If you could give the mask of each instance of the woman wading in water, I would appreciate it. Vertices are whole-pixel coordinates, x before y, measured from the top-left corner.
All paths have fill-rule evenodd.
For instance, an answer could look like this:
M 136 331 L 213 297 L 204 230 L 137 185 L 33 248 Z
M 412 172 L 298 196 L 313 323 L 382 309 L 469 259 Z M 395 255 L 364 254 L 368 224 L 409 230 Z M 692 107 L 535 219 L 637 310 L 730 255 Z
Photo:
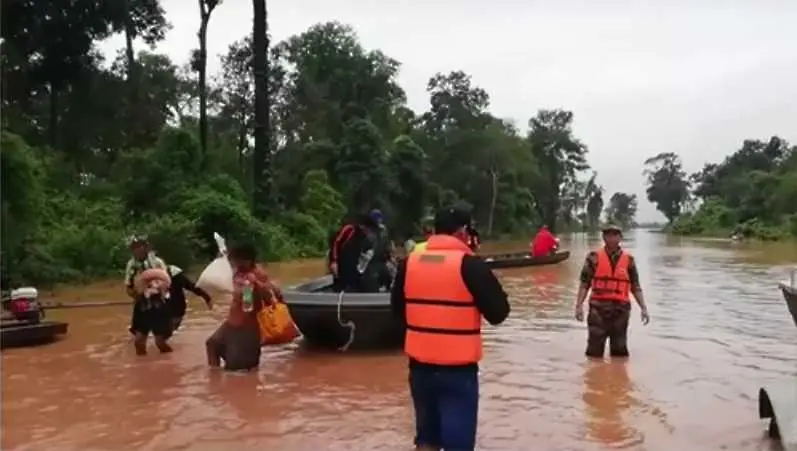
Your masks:
M 257 254 L 253 245 L 236 245 L 228 251 L 228 258 L 233 269 L 233 297 L 227 319 L 206 341 L 208 364 L 212 367 L 220 367 L 223 359 L 225 371 L 247 371 L 258 367 L 261 351 L 261 340 L 257 314 L 270 300 L 274 289 L 264 268 L 256 263 Z
M 125 284 L 127 293 L 134 301 L 130 330 L 135 336 L 134 345 L 137 355 L 147 355 L 147 339 L 150 332 L 155 338 L 155 344 L 162 353 L 171 352 L 172 348 L 167 343 L 168 338 L 172 335 L 171 315 L 167 305 L 170 280 L 165 262 L 155 255 L 146 237 L 134 236 L 130 239 L 130 245 L 133 256 L 128 262 L 125 273 Z

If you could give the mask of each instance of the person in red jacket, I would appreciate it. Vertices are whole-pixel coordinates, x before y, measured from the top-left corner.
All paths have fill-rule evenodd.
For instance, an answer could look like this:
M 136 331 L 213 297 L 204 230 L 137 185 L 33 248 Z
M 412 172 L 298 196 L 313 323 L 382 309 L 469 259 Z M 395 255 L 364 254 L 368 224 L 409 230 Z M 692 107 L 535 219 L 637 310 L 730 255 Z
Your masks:
M 550 231 L 547 225 L 544 224 L 532 241 L 531 246 L 531 256 L 546 256 L 556 251 L 558 247 L 558 240 Z

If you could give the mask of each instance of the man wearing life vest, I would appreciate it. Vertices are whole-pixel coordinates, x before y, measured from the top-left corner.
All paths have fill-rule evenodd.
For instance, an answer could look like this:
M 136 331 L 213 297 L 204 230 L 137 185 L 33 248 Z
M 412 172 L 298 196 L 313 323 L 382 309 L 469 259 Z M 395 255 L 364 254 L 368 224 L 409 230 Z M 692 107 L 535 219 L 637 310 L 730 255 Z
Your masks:
M 475 257 L 467 244 L 467 228 L 471 220 L 469 212 L 459 208 L 446 208 L 435 215 L 434 234 L 429 239 L 423 252 L 411 252 L 405 261 L 400 261 L 391 296 L 391 304 L 394 314 L 404 320 L 406 325 L 405 351 L 409 358 L 410 390 L 415 412 L 416 426 L 415 444 L 418 451 L 448 450 L 469 451 L 475 448 L 479 394 L 478 363 L 482 356 L 481 320 L 483 316 L 491 325 L 501 324 L 507 317 L 510 310 L 506 295 L 500 283 L 481 258 Z
M 615 357 L 627 357 L 629 353 L 627 347 L 627 332 L 630 315 L 632 293 L 641 310 L 641 320 L 644 325 L 648 325 L 649 317 L 639 280 L 638 271 L 632 256 L 621 248 L 622 231 L 618 226 L 610 225 L 602 230 L 604 247 L 587 255 L 580 277 L 581 283 L 575 308 L 575 316 L 578 321 L 584 321 L 583 305 L 589 293 L 589 311 L 587 319 L 588 329 L 588 342 L 586 352 L 587 357 L 603 357 L 607 338 L 610 344 L 610 356 Z

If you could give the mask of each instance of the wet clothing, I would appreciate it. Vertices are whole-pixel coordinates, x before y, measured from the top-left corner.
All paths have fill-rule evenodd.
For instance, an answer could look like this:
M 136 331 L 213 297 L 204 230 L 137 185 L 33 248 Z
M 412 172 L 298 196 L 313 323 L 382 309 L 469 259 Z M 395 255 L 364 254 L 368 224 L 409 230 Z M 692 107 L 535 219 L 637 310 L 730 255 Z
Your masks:
M 609 340 L 610 355 L 616 357 L 625 357 L 629 355 L 627 344 L 627 333 L 631 309 L 629 292 L 641 290 L 638 272 L 633 256 L 619 248 L 609 252 L 605 248 L 588 253 L 580 275 L 581 283 L 591 288 L 591 293 L 587 318 L 588 332 L 588 340 L 586 355 L 590 357 L 603 357 L 605 350 L 606 341 Z M 626 286 L 615 294 L 617 286 Z M 617 271 L 619 265 L 625 268 L 621 271 Z M 607 278 L 607 274 L 613 275 Z
M 232 371 L 249 370 L 258 367 L 261 353 L 260 346 L 260 330 L 256 314 L 263 308 L 266 301 L 271 295 L 271 284 L 264 267 L 257 265 L 251 272 L 235 272 L 233 281 L 234 291 L 231 304 L 226 321 L 210 336 L 206 342 L 207 347 L 212 349 L 224 362 L 224 369 Z M 243 288 L 245 281 L 249 281 L 253 289 L 253 307 L 251 311 L 245 311 L 243 301 Z
M 604 302 L 590 302 L 587 318 L 588 332 L 588 340 L 586 352 L 587 357 L 604 357 L 606 342 L 609 341 L 610 353 L 611 357 L 626 357 L 630 355 L 627 346 L 627 333 L 631 308 L 630 303 Z
M 185 294 L 186 290 L 191 292 L 198 296 L 202 297 L 207 304 L 212 299 L 208 293 L 194 284 L 180 268 L 170 264 L 168 268 L 171 278 L 170 295 L 167 303 L 172 319 L 173 331 L 178 330 L 186 313 L 187 307 L 187 302 Z
M 212 347 L 214 351 L 224 362 L 224 369 L 228 371 L 243 371 L 250 370 L 259 366 L 261 354 L 261 347 L 259 329 L 251 326 L 239 327 L 232 326 L 228 322 L 224 322 L 207 340 L 207 346 Z
M 149 299 L 145 299 L 143 295 L 139 295 L 134 304 L 131 321 L 130 332 L 134 334 L 141 334 L 146 336 L 151 333 L 156 336 L 166 338 L 170 337 L 173 331 L 171 317 L 171 313 L 165 301 L 159 296 L 154 296 Z
M 554 235 L 546 228 L 541 228 L 532 241 L 531 246 L 531 256 L 545 256 L 550 254 L 556 250 L 558 244 Z
M 399 265 L 391 294 L 391 307 L 395 315 L 404 321 L 407 331 L 405 350 L 409 358 L 409 382 L 416 420 L 416 445 L 427 445 L 450 450 L 473 450 L 475 445 L 478 411 L 478 364 L 482 351 L 480 324 L 482 316 L 493 325 L 499 324 L 505 320 L 510 310 L 506 294 L 495 276 L 481 259 L 473 255 L 466 244 L 449 235 L 435 235 L 430 238 L 425 252 L 413 253 Z
M 479 399 L 479 391 L 478 370 L 474 369 L 451 371 L 445 369 L 426 367 L 419 367 L 412 370 L 409 377 L 410 389 L 416 420 L 415 445 L 437 445 L 452 450 L 474 450 L 476 441 Z
M 129 330 L 131 333 L 147 335 L 151 333 L 160 337 L 169 337 L 172 331 L 169 311 L 166 304 L 167 300 L 164 296 L 156 295 L 147 297 L 138 293 L 135 297 Z M 166 263 L 151 251 L 142 261 L 132 257 L 126 264 L 124 283 L 129 292 L 134 289 L 135 276 L 148 269 L 160 269 L 167 270 Z

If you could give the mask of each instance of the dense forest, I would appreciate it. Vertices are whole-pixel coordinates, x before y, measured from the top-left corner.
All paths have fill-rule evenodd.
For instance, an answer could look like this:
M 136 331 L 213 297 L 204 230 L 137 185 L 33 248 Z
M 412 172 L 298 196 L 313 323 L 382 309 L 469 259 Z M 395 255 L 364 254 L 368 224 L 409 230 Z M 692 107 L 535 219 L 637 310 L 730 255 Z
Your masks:
M 797 237 L 797 146 L 791 146 L 781 138 L 773 137 L 768 140 L 745 140 L 739 149 L 719 163 L 709 163 L 696 173 L 689 175 L 683 170 L 680 157 L 674 153 L 662 153 L 647 160 L 645 172 L 648 182 L 647 197 L 669 221 L 667 229 L 676 234 L 689 235 L 738 235 L 765 240 L 775 240 Z
M 191 265 L 213 254 L 212 232 L 255 242 L 267 261 L 322 254 L 329 234 L 348 215 L 381 207 L 396 241 L 418 234 L 419 223 L 437 207 L 462 200 L 472 205 L 478 228 L 486 237 L 527 236 L 544 223 L 559 231 L 597 228 L 601 218 L 631 226 L 638 202 L 635 195 L 615 192 L 608 200 L 587 162 L 588 147 L 573 133 L 573 113 L 558 109 L 531 111 L 524 128 L 490 113 L 490 95 L 461 70 L 429 75 L 427 110 L 413 112 L 397 79 L 401 64 L 378 50 L 364 48 L 353 29 L 337 22 L 321 23 L 280 42 L 269 42 L 266 0 L 252 0 L 252 27 L 222 55 L 207 55 L 207 29 L 221 0 L 200 0 L 197 10 L 197 43 L 182 65 L 156 50 L 171 27 L 159 0 L 122 0 L 114 2 L 44 0 L 3 3 L 1 60 L 2 68 L 2 284 L 22 282 L 44 284 L 118 274 L 128 255 L 126 240 L 132 233 L 147 234 L 161 255 L 177 265 Z M 795 201 L 794 152 L 778 139 L 766 144 L 752 142 L 722 165 L 709 166 L 694 180 L 686 180 L 675 155 L 652 158 L 649 197 L 666 214 L 673 230 L 687 233 L 708 232 L 742 223 L 756 232 L 794 230 Z M 124 36 L 125 46 L 113 59 L 100 54 L 97 45 L 115 34 Z M 208 59 L 219 57 L 222 70 L 209 75 Z M 706 200 L 695 213 L 687 208 L 695 197 Z
M 463 71 L 429 74 L 427 111 L 413 112 L 397 79 L 400 63 L 379 51 L 364 48 L 353 29 L 337 22 L 318 24 L 281 42 L 269 42 L 265 0 L 252 0 L 253 28 L 219 57 L 222 71 L 208 75 L 207 29 L 220 0 L 201 0 L 197 9 L 197 45 L 182 66 L 156 50 L 171 26 L 158 0 L 122 0 L 115 2 L 74 1 L 9 2 L 2 17 L 2 273 L 12 282 L 44 283 L 92 278 L 119 272 L 128 254 L 125 239 L 133 233 L 147 234 L 161 255 L 173 263 L 187 266 L 212 254 L 212 233 L 254 241 L 268 260 L 320 255 L 328 235 L 346 215 L 381 207 L 395 240 L 418 234 L 419 223 L 437 206 L 463 200 L 472 206 L 478 227 L 485 236 L 528 235 L 544 223 L 560 230 L 596 227 L 604 209 L 603 191 L 586 161 L 588 147 L 573 134 L 573 113 L 562 110 L 531 111 L 526 131 L 490 113 L 490 96 Z M 607 202 L 610 219 L 631 224 L 636 197 L 618 193 Z M 96 45 L 116 34 L 124 35 L 126 45 L 115 58 L 106 59 Z

